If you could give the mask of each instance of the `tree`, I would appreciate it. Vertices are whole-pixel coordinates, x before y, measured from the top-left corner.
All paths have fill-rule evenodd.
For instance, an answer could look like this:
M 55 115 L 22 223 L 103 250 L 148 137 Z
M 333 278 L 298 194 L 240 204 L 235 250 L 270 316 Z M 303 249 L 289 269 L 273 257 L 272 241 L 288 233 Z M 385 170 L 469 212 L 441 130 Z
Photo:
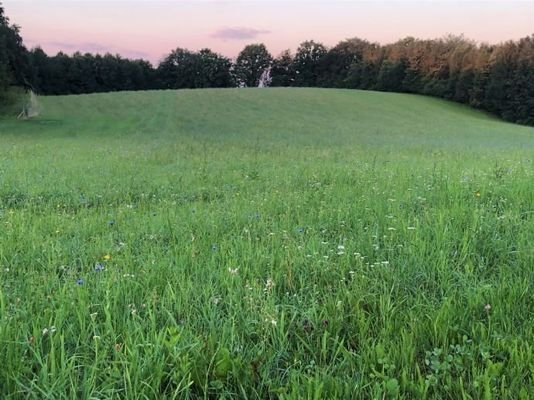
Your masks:
M 19 33 L 19 27 L 15 25 L 11 25 L 0 2 L 0 97 L 5 97 L 7 89 L 10 85 L 29 86 L 30 84 L 28 80 L 30 73 L 30 69 L 27 49 L 24 47 L 22 39 Z
M 237 83 L 243 86 L 250 87 L 257 87 L 261 76 L 264 71 L 271 66 L 272 60 L 272 56 L 267 50 L 264 44 L 249 44 L 238 55 L 235 65 L 235 71 Z
M 296 76 L 295 81 L 296 86 L 304 86 L 308 87 L 317 86 L 318 80 L 320 63 L 327 53 L 327 51 L 324 45 L 311 40 L 301 43 L 296 53 L 294 60 L 294 68 Z
M 376 89 L 382 91 L 386 91 L 403 92 L 403 82 L 406 76 L 406 61 L 402 59 L 397 61 L 392 61 L 385 59 L 381 65 L 377 78 Z
M 271 75 L 272 79 L 271 86 L 287 87 L 293 85 L 295 81 L 295 75 L 293 65 L 293 58 L 289 50 L 285 50 L 274 60 L 272 64 Z
M 197 53 L 197 70 L 195 84 L 195 88 L 221 88 L 234 86 L 234 82 L 231 70 L 232 70 L 232 63 L 228 58 L 218 54 L 206 48 Z
M 369 51 L 376 49 L 379 46 L 358 38 L 352 38 L 340 42 L 334 47 L 329 50 L 321 59 L 318 68 L 318 85 L 324 87 L 348 87 L 347 79 L 349 75 L 350 70 L 353 63 L 361 62 Z
M 196 62 L 194 53 L 188 50 L 180 48 L 177 48 L 170 53 L 158 66 L 158 74 L 162 87 L 166 89 L 172 89 L 195 88 L 195 83 L 194 82 L 196 71 Z
M 159 64 L 157 72 L 161 87 L 172 89 L 195 88 L 224 87 L 228 87 L 233 86 L 233 78 L 231 73 L 232 65 L 229 59 L 208 49 L 203 49 L 199 52 L 192 52 L 185 49 L 178 48 L 173 51 Z

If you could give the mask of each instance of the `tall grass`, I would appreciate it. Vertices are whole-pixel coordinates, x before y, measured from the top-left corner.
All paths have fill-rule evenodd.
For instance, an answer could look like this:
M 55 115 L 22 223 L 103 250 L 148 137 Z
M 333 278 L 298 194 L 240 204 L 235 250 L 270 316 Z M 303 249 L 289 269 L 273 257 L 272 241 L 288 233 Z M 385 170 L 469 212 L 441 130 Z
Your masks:
M 126 398 L 131 399 L 181 398 L 530 399 L 534 393 L 533 364 L 534 201 L 532 156 L 534 129 L 510 125 L 453 104 L 419 97 L 356 91 L 282 90 L 219 90 L 119 94 L 44 98 L 46 115 L 31 121 L 0 120 L 0 371 L 0 397 L 8 399 Z

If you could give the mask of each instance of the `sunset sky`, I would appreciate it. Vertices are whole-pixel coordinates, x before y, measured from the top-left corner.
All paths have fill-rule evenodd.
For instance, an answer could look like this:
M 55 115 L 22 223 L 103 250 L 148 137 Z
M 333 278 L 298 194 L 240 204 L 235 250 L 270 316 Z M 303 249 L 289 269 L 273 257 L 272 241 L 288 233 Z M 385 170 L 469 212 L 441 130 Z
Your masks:
M 294 51 L 303 40 L 313 39 L 331 47 L 341 40 L 355 36 L 382 43 L 392 42 L 406 36 L 425 38 L 441 37 L 449 33 L 462 34 L 474 40 L 495 43 L 534 34 L 534 1 L 445 1 L 329 1 L 325 0 L 301 1 L 227 1 L 221 0 L 203 1 L 117 0 L 113 1 L 61 0 L 0 0 L 12 22 L 21 26 L 23 39 L 28 47 L 40 46 L 51 55 L 60 50 L 69 53 L 79 50 L 83 52 L 116 53 L 129 57 L 147 59 L 155 63 L 173 48 L 180 47 L 196 50 L 206 47 L 230 57 L 235 57 L 246 44 L 263 42 L 274 55 L 287 48 Z

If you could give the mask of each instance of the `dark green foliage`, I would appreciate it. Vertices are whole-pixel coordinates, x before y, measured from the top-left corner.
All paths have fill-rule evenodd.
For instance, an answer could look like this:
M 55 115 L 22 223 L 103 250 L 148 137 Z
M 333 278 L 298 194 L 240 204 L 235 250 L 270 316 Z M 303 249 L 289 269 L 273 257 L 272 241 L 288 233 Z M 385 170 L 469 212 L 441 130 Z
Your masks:
M 177 48 L 168 55 L 160 64 L 157 70 L 160 88 L 169 89 L 200 88 L 217 87 L 229 87 L 233 86 L 233 79 L 231 73 L 231 63 L 229 59 L 225 57 L 215 53 L 208 49 L 204 49 L 196 53 L 185 49 Z
M 420 93 L 422 90 L 422 81 L 420 72 L 415 68 L 408 66 L 405 71 L 404 79 L 402 85 L 404 91 L 411 93 Z
M 261 76 L 264 71 L 271 66 L 272 60 L 272 56 L 267 50 L 264 44 L 252 44 L 246 46 L 240 53 L 237 58 L 235 66 L 235 72 L 238 84 L 241 86 L 252 87 L 257 87 Z
M 322 58 L 320 62 L 320 75 L 318 78 L 318 85 L 324 87 L 347 87 L 347 82 L 351 69 L 351 65 L 362 61 L 364 57 L 365 52 L 376 48 L 376 45 L 370 43 L 364 40 L 357 38 L 353 38 L 341 42 L 327 52 Z
M 405 78 L 406 74 L 406 61 L 402 60 L 393 62 L 386 60 L 382 63 L 377 79 L 376 89 L 382 91 L 386 91 L 403 92 L 403 82 Z
M 311 87 L 319 85 L 318 84 L 321 68 L 321 62 L 326 55 L 327 51 L 323 44 L 312 41 L 306 41 L 300 44 L 294 59 L 295 81 L 295 86 Z
M 380 66 L 379 64 L 369 60 L 364 60 L 362 61 L 353 62 L 350 67 L 347 76 L 345 80 L 345 87 L 355 89 L 364 89 L 371 90 L 375 88 Z
M 271 86 L 276 87 L 284 87 L 293 86 L 295 79 L 295 72 L 293 66 L 293 57 L 288 49 L 280 54 L 277 58 L 273 60 L 271 71 L 271 75 L 272 79 Z
M 232 68 L 232 64 L 229 59 L 212 51 L 209 49 L 202 49 L 197 55 L 197 61 L 198 65 L 196 73 L 195 86 L 197 88 L 217 88 L 230 87 L 234 86 L 234 80 L 231 72 Z
M 22 38 L 19 33 L 19 28 L 15 25 L 11 25 L 9 19 L 5 16 L 3 7 L 0 2 L 0 102 L 5 102 L 9 96 L 7 94 L 9 86 L 15 85 L 24 86 L 29 84 L 27 78 L 30 71 L 27 55 L 27 51 L 23 44 Z
M 117 55 L 107 54 L 103 56 L 98 55 L 75 53 L 71 57 L 61 52 L 50 58 L 41 48 L 35 48 L 30 53 L 30 58 L 32 69 L 32 80 L 34 88 L 40 93 L 57 95 L 62 94 L 74 94 L 128 90 L 143 90 L 155 88 L 155 72 L 149 62 L 142 60 L 132 60 L 124 59 Z

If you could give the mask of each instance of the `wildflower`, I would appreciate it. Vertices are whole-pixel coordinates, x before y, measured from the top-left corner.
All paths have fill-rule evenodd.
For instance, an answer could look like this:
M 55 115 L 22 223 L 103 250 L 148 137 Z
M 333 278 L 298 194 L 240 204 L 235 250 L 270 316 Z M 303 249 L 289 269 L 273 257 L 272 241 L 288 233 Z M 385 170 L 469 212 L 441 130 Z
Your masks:
M 484 309 L 487 313 L 488 312 L 491 310 L 491 306 L 490 304 L 486 304 L 484 307 Z
M 396 231 L 396 228 L 390 227 L 389 226 L 388 231 Z
M 475 192 L 475 197 L 480 197 L 481 195 L 479 191 Z
M 55 326 L 51 326 L 50 328 L 44 328 L 42 331 L 42 335 L 45 336 L 49 334 L 51 334 L 55 333 L 57 329 L 56 328 Z
M 410 230 L 414 230 L 417 228 L 413 226 L 408 226 L 407 229 Z
M 98 312 L 94 312 L 96 313 L 91 313 L 90 316 L 93 321 L 95 320 L 98 314 Z
M 228 270 L 232 275 L 236 275 L 238 272 L 239 268 L 233 268 L 229 267 Z
M 105 268 L 104 264 L 99 262 L 97 262 L 94 267 L 95 272 L 102 272 Z
M 268 278 L 265 285 L 264 291 L 267 292 L 271 290 L 274 286 L 274 283 L 272 279 L 270 278 Z
M 131 303 L 133 304 L 129 304 L 128 307 L 130 311 L 131 315 L 135 315 L 137 313 L 137 309 L 135 305 L 135 304 Z
M 84 285 L 85 281 L 83 278 L 79 278 L 76 280 L 76 284 L 80 286 L 83 285 Z
M 382 261 L 381 264 L 386 266 L 389 265 L 389 261 Z
M 93 338 L 93 340 L 98 340 L 102 337 L 95 335 L 94 335 Z
M 103 260 L 108 261 L 111 259 L 111 255 L 109 254 L 107 254 L 103 256 Z

